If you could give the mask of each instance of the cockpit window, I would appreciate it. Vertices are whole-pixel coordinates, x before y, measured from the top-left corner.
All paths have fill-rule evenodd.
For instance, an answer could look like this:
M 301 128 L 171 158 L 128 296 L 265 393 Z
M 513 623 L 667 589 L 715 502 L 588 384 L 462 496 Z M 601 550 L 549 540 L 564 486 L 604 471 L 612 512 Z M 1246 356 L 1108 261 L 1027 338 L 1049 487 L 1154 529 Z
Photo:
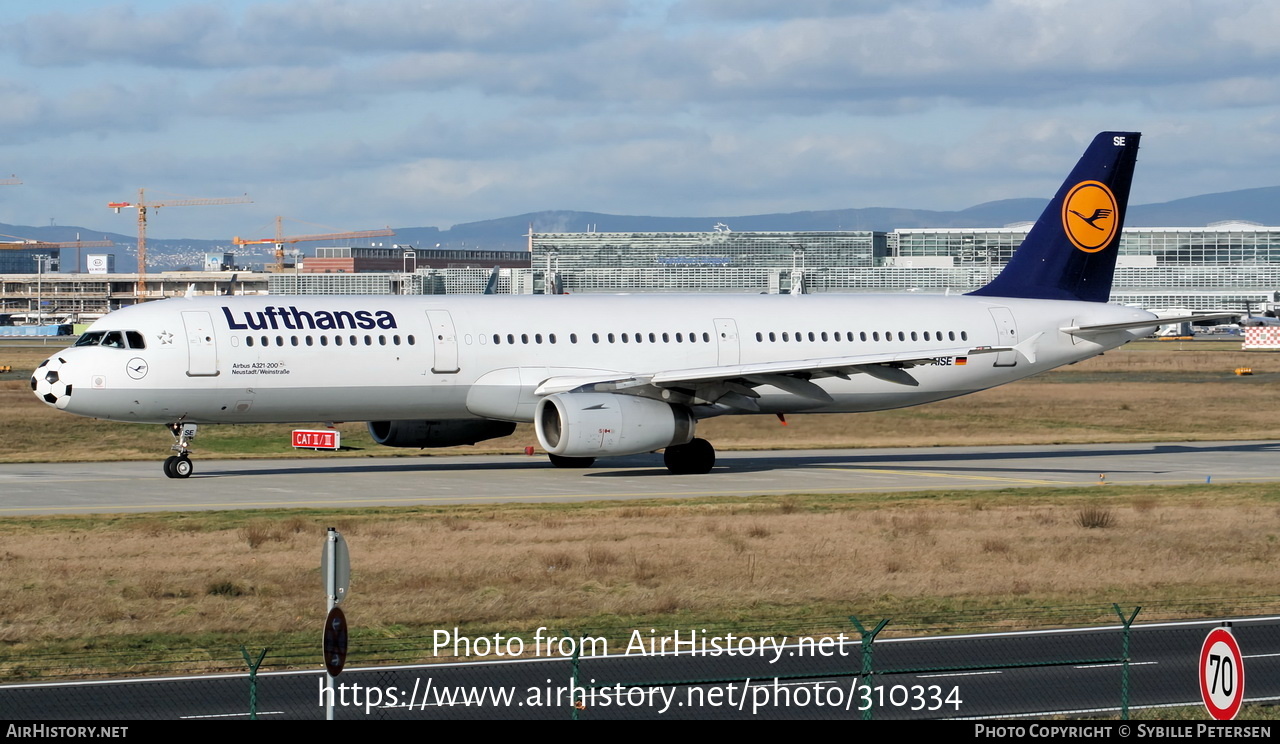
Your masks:
M 128 349 L 146 349 L 144 336 L 138 331 L 95 331 L 82 334 L 74 346 L 89 346 L 100 345 L 113 348 Z

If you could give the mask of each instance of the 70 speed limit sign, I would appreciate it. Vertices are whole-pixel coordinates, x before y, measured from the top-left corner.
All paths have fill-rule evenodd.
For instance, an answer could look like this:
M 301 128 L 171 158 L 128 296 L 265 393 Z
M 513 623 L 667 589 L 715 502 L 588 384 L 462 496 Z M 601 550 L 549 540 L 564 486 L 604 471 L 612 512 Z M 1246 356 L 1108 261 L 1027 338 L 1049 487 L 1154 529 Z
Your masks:
M 1243 701 L 1245 678 L 1241 651 L 1236 640 L 1230 631 L 1224 628 L 1215 628 L 1206 636 L 1201 649 L 1199 665 L 1199 683 L 1203 701 L 1210 715 L 1216 720 L 1232 720 L 1237 714 Z

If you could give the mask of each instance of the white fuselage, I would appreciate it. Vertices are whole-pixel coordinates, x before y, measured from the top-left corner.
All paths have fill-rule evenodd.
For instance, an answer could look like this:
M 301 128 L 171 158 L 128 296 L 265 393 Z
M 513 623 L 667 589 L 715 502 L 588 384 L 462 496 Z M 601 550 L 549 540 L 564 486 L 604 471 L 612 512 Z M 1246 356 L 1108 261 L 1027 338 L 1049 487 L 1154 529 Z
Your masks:
M 1059 331 L 1066 326 L 1131 322 L 1155 317 L 1145 311 L 1100 303 L 962 296 L 874 295 L 761 296 L 757 295 L 575 295 L 477 296 L 284 296 L 175 299 L 125 308 L 97 321 L 88 331 L 123 331 L 134 347 L 78 346 L 58 352 L 49 360 L 71 392 L 49 404 L 78 415 L 132 422 L 246 423 L 490 418 L 525 422 L 533 420 L 537 387 L 548 379 L 643 373 L 879 353 L 949 351 L 933 365 L 913 368 L 914 387 L 862 374 L 814 380 L 832 397 L 823 403 L 766 385 L 757 388 L 759 412 L 854 412 L 903 407 L 975 392 L 1096 355 L 1140 336 L 1140 331 L 1121 330 L 1085 339 Z M 1017 352 L 956 355 L 958 347 L 1014 346 L 1038 334 L 1033 362 Z M 702 416 L 736 411 L 703 409 Z

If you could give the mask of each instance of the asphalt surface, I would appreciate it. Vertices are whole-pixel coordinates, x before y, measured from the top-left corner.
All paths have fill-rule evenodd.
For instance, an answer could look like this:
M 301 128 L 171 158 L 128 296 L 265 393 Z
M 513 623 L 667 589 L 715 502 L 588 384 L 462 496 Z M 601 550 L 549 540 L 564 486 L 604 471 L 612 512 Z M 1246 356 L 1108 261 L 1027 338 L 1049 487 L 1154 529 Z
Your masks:
M 666 471 L 658 454 L 606 459 L 590 469 L 556 469 L 544 457 L 516 455 L 401 458 L 337 459 L 318 453 L 287 460 L 229 461 L 195 460 L 195 475 L 185 480 L 165 478 L 159 462 L 0 464 L 0 515 L 98 513 L 294 507 L 325 508 L 435 504 L 570 501 L 808 493 L 845 493 L 951 489 L 1082 486 L 1108 484 L 1173 484 L 1280 481 L 1280 442 L 1194 442 L 1175 443 L 746 452 L 720 452 L 715 470 L 705 475 L 673 476 Z
M 857 637 L 820 647 L 793 636 L 759 639 L 740 635 L 718 647 L 694 643 L 681 652 L 656 654 L 614 643 L 607 657 L 583 656 L 576 675 L 570 659 L 549 652 L 527 660 L 348 669 L 337 680 L 336 719 L 569 719 L 574 699 L 583 701 L 578 716 L 585 719 L 857 719 L 867 707 L 875 719 L 969 718 L 1116 715 L 1126 703 L 1133 708 L 1200 705 L 1199 664 L 1203 639 L 1219 620 L 1134 625 L 1126 664 L 1120 627 L 877 640 L 871 678 L 857 674 L 865 663 Z M 38 721 L 78 719 L 101 720 L 246 719 L 248 688 L 242 673 L 128 680 L 0 685 L 0 708 L 12 719 Z M 1232 630 L 1242 651 L 1233 680 L 1245 702 L 1260 703 L 1280 700 L 1280 617 L 1235 619 Z M 312 672 L 268 672 L 260 676 L 257 713 L 265 719 L 317 720 L 323 717 L 323 674 Z

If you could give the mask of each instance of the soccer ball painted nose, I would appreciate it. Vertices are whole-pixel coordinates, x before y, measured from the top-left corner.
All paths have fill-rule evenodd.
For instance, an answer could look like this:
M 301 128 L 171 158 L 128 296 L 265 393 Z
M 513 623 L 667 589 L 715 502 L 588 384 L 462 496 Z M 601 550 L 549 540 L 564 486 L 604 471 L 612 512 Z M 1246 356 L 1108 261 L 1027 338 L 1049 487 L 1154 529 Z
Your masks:
M 48 358 L 38 366 L 32 376 L 30 381 L 33 392 L 38 398 L 47 404 L 59 409 L 65 409 L 69 402 L 73 387 L 69 381 L 66 372 L 66 360 L 57 356 Z

